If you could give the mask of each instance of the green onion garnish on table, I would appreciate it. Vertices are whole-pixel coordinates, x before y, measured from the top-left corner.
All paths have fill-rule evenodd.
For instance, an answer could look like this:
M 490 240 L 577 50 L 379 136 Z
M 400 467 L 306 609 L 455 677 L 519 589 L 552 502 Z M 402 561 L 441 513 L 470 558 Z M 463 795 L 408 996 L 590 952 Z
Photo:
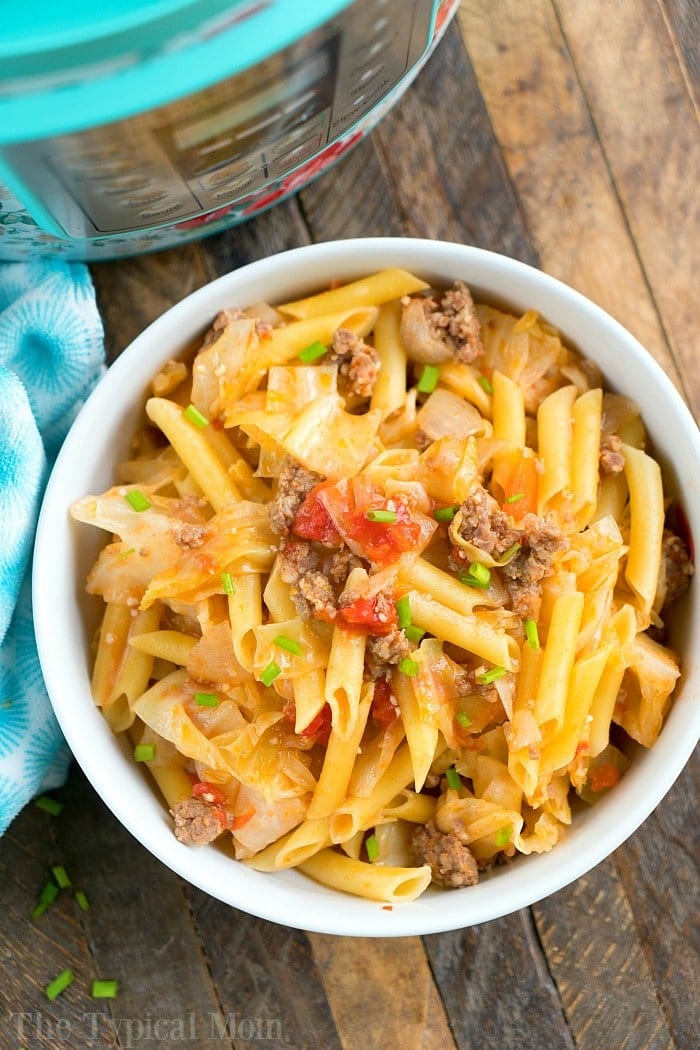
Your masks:
M 74 894 L 75 899 L 81 909 L 81 910 L 85 911 L 89 910 L 90 905 L 87 897 L 83 890 L 76 890 Z
M 198 692 L 194 692 L 194 701 L 197 706 L 208 707 L 217 707 L 219 703 L 218 695 L 216 693 Z
M 63 803 L 48 796 L 41 796 L 36 799 L 34 803 L 36 807 L 54 816 L 60 815 L 64 807 Z
M 91 987 L 91 994 L 92 998 L 108 998 L 112 999 L 117 997 L 119 986 L 117 980 L 93 980 Z
M 134 759 L 138 762 L 146 762 L 153 761 L 156 756 L 156 748 L 154 743 L 143 743 L 135 746 L 134 751 Z
M 46 998 L 53 1002 L 74 980 L 74 975 L 71 969 L 66 969 L 47 985 L 45 989 Z
M 138 489 L 133 489 L 125 494 L 125 498 L 135 512 L 142 512 L 150 508 L 152 504 L 148 498 Z
M 376 836 L 375 834 L 370 834 L 365 841 L 365 846 L 368 858 L 371 864 L 375 861 L 379 854 L 379 848 Z
M 194 404 L 189 404 L 183 413 L 184 417 L 194 426 L 198 429 L 205 429 L 209 424 L 209 420 L 198 410 Z
M 461 781 L 459 775 L 454 766 L 446 768 L 445 775 L 449 787 L 454 790 L 459 790 L 461 786 Z
M 372 522 L 385 523 L 395 523 L 398 517 L 397 512 L 389 509 L 371 509 L 366 511 L 365 515 L 366 519 Z
M 299 359 L 305 363 L 309 363 L 325 355 L 328 351 L 327 347 L 319 341 L 316 341 L 300 351 L 298 355 Z
M 57 885 L 61 889 L 71 888 L 72 883 L 64 867 L 62 866 L 54 866 L 51 870 Z
M 478 683 L 485 685 L 490 684 L 496 680 L 504 677 L 507 673 L 506 668 L 501 666 L 495 666 L 490 669 L 477 676 Z
M 281 668 L 275 661 L 271 661 L 263 671 L 260 677 L 262 684 L 269 687 L 281 673 Z
M 302 646 L 295 640 L 285 635 L 278 635 L 273 640 L 273 644 L 279 648 L 296 655 L 302 655 Z
M 436 387 L 438 382 L 440 371 L 435 365 L 426 365 L 424 368 L 416 388 L 419 393 L 432 393 Z

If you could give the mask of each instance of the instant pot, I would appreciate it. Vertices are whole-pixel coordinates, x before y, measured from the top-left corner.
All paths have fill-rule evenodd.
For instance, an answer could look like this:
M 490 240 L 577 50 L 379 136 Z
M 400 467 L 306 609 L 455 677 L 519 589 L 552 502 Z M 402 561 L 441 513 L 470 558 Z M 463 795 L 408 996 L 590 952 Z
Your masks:
M 76 259 L 106 259 L 165 248 L 238 223 L 301 188 L 364 136 L 396 100 L 424 63 L 459 4 L 456 0 L 144 0 L 37 0 L 4 8 L 0 44 L 0 259 L 27 259 L 41 254 Z

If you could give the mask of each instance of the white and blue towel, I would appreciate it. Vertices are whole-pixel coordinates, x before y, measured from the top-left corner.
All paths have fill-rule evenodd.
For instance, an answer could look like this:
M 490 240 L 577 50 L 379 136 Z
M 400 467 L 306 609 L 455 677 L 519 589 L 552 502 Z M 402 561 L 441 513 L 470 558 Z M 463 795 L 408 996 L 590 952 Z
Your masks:
M 62 784 L 70 757 L 49 704 L 39 664 L 32 623 L 30 562 L 37 518 L 47 475 L 74 416 L 104 369 L 103 330 L 89 273 L 84 265 L 49 260 L 26 263 L 0 263 L 0 835 L 22 807 L 36 794 Z

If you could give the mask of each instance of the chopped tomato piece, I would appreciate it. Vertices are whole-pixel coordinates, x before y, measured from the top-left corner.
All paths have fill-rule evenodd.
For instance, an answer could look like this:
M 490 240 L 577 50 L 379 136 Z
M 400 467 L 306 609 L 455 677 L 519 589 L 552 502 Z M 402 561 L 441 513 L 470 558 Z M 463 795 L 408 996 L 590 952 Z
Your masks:
M 325 704 L 320 711 L 304 730 L 299 734 L 303 739 L 308 740 L 315 739 L 316 743 L 326 744 L 330 735 L 332 723 L 332 713 L 328 704 Z M 287 702 L 283 709 L 283 716 L 293 724 L 296 722 L 296 708 L 294 702 Z
M 373 598 L 359 597 L 339 610 L 339 618 L 343 623 L 367 632 L 373 635 L 387 635 L 397 626 L 398 620 L 394 604 L 387 601 L 384 595 L 377 595 Z
M 400 715 L 400 710 L 396 699 L 393 695 L 389 679 L 378 679 L 375 685 L 371 711 L 372 716 L 379 727 L 385 729 L 389 727 Z
M 416 509 L 411 508 L 400 497 L 390 501 L 362 474 L 349 480 L 344 479 L 334 484 L 323 486 L 318 495 L 342 539 L 353 552 L 379 566 L 384 566 L 396 561 L 401 554 L 408 552 L 420 553 L 427 545 L 438 523 Z M 390 512 L 391 520 L 372 521 L 367 518 L 367 511 Z
M 332 546 L 341 546 L 342 539 L 326 507 L 319 497 L 322 490 L 327 487 L 327 483 L 321 483 L 313 488 L 308 494 L 297 512 L 292 525 L 292 531 L 302 538 Z
M 199 798 L 203 801 L 212 804 L 220 805 L 225 804 L 227 800 L 225 795 L 216 787 L 210 783 L 198 781 L 192 786 L 192 798 Z
M 503 493 L 502 509 L 518 522 L 526 513 L 535 513 L 537 509 L 537 476 L 536 461 L 533 456 L 526 456 L 519 450 L 512 450 L 495 457 L 494 463 L 493 482 L 501 488 Z
M 620 778 L 620 770 L 611 764 L 606 764 L 593 769 L 590 773 L 588 784 L 590 788 L 593 792 L 598 792 L 607 788 L 611 788 L 617 784 Z

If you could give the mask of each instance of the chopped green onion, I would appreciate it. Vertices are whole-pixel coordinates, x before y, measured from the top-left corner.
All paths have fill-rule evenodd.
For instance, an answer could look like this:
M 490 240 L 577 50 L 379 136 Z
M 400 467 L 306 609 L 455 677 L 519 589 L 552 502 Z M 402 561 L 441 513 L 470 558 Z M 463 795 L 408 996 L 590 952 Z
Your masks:
M 433 515 L 434 519 L 440 522 L 451 522 L 454 518 L 459 508 L 457 505 L 452 505 L 434 510 Z
M 39 903 L 48 905 L 54 902 L 58 896 L 59 892 L 59 886 L 52 882 L 48 882 L 42 890 L 39 899 Z
M 370 834 L 365 841 L 365 846 L 370 863 L 373 863 L 379 855 L 379 847 L 375 834 Z
M 146 743 L 144 744 L 138 744 L 134 749 L 134 759 L 138 762 L 144 762 L 153 761 L 156 756 L 156 748 L 154 743 Z
M 119 986 L 117 980 L 93 980 L 91 987 L 91 994 L 92 998 L 116 998 Z
M 273 644 L 279 648 L 298 656 L 302 654 L 302 647 L 300 643 L 295 640 L 284 635 L 278 635 L 273 640 Z
M 492 395 L 493 393 L 493 387 L 491 383 L 486 376 L 480 375 L 478 378 L 478 383 L 487 394 Z
M 45 987 L 45 996 L 51 1001 L 55 1000 L 74 980 L 74 975 L 71 969 L 66 969 Z
M 469 573 L 460 575 L 459 578 L 461 583 L 465 585 L 480 589 L 487 589 L 489 585 L 489 580 L 484 581 L 477 576 L 471 571 Z M 482 563 L 473 563 L 477 565 Z
M 221 579 L 223 590 L 226 595 L 231 595 L 235 594 L 235 585 L 231 573 L 227 572 L 221 572 Z
M 54 816 L 60 815 L 64 807 L 62 803 L 48 796 L 40 796 L 35 801 L 35 806 L 40 809 Z
M 198 410 L 194 404 L 189 404 L 183 413 L 184 417 L 193 425 L 198 429 L 203 429 L 209 425 L 209 420 Z
M 499 565 L 505 564 L 521 549 L 521 545 L 519 541 L 517 541 L 504 551 L 496 560 Z
M 459 775 L 454 766 L 447 768 L 445 774 L 449 787 L 454 790 L 458 790 L 461 786 L 461 781 Z
M 398 664 L 398 670 L 402 673 L 408 676 L 413 677 L 417 676 L 419 671 L 419 665 L 415 660 L 408 658 L 402 658 Z
M 125 559 L 133 555 L 136 551 L 135 547 L 131 547 L 119 553 L 119 559 Z
M 395 523 L 398 517 L 397 512 L 393 510 L 383 509 L 371 509 L 366 511 L 365 515 L 366 519 L 373 522 L 388 523 Z
M 403 629 L 406 638 L 411 642 L 415 644 L 419 643 L 425 635 L 426 631 L 414 624 L 410 624 Z
M 461 711 L 456 714 L 455 718 L 458 724 L 463 728 L 469 727 L 472 723 L 472 721 L 466 713 L 466 712 Z
M 57 884 L 60 889 L 64 889 L 71 888 L 71 881 L 64 867 L 62 866 L 56 866 L 51 869 Z
M 271 661 L 263 671 L 260 678 L 261 681 L 264 685 L 269 687 L 281 673 L 281 668 L 275 661 Z
M 471 563 L 470 568 L 470 575 L 474 577 L 482 588 L 486 588 L 489 586 L 491 574 L 489 568 L 479 561 Z
M 87 911 L 90 907 L 88 899 L 84 891 L 80 890 L 76 890 L 74 894 L 75 899 L 82 911 Z
M 404 629 L 410 626 L 412 622 L 411 615 L 410 599 L 407 594 L 399 599 L 395 604 L 398 620 L 399 627 Z
M 125 498 L 134 511 L 143 512 L 151 507 L 151 502 L 140 490 L 134 489 L 126 493 Z
M 534 619 L 528 618 L 525 622 L 525 630 L 528 643 L 531 649 L 536 650 L 540 649 L 540 644 L 537 625 Z
M 440 371 L 435 365 L 425 365 L 416 389 L 419 393 L 430 393 L 435 390 L 439 377 Z
M 477 676 L 477 678 L 480 683 L 485 685 L 503 677 L 507 674 L 506 668 L 501 666 L 495 666 L 485 672 Z
M 299 359 L 306 363 L 311 362 L 323 356 L 328 352 L 328 348 L 319 341 L 316 341 L 300 351 L 298 355 Z
M 504 826 L 497 831 L 495 838 L 496 846 L 500 848 L 505 847 L 510 841 L 512 836 L 513 830 L 512 826 Z
M 31 915 L 33 919 L 37 919 L 41 917 L 47 909 L 49 905 L 42 903 L 38 903 L 32 911 Z
M 219 699 L 217 693 L 198 692 L 194 692 L 194 701 L 197 706 L 210 707 L 217 707 L 219 703 Z
M 525 492 L 518 492 L 510 495 L 505 499 L 505 503 L 511 504 L 521 501 L 525 496 Z

